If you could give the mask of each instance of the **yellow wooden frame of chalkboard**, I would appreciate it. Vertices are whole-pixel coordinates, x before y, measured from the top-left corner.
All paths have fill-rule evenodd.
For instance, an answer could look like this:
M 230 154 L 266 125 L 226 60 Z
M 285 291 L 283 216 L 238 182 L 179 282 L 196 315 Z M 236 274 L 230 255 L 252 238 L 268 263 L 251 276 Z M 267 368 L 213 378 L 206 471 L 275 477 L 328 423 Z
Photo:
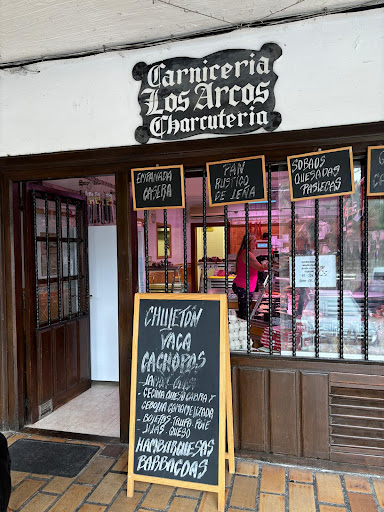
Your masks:
M 303 200 L 318 199 L 330 197 L 334 197 L 354 194 L 355 192 L 354 176 L 353 163 L 353 159 L 352 146 L 348 146 L 350 147 L 345 147 L 328 150 L 321 150 L 321 151 L 295 155 L 287 157 L 288 172 L 290 192 L 291 202 L 294 202 Z M 315 196 L 311 196 L 299 198 L 294 198 L 293 195 L 292 183 L 291 168 L 291 159 L 293 159 L 307 156 L 320 155 L 326 153 L 338 152 L 344 150 L 349 150 L 350 167 L 352 190 L 348 192 L 334 193 Z
M 377 149 L 384 149 L 384 145 L 380 145 L 378 146 L 368 146 L 367 151 L 367 196 L 373 197 L 382 196 L 384 195 L 384 192 L 371 192 L 370 188 L 371 170 L 371 151 Z
M 184 178 L 184 170 L 183 165 L 170 165 L 168 166 L 161 166 L 141 168 L 135 168 L 131 169 L 132 195 L 133 193 L 133 206 L 135 211 L 148 210 L 171 209 L 176 209 L 185 208 L 185 201 Z M 156 207 L 152 207 L 144 208 L 136 207 L 136 200 L 135 189 L 134 174 L 135 172 L 146 171 L 152 171 L 164 169 L 176 169 L 180 169 L 181 185 L 182 205 L 176 206 L 169 206 L 165 208 Z
M 234 473 L 234 460 L 233 421 L 231 391 L 229 344 L 228 323 L 228 312 L 227 295 L 223 294 L 212 295 L 202 294 L 174 294 L 138 293 L 135 296 L 133 330 L 131 384 L 129 439 L 127 485 L 127 497 L 133 497 L 135 481 L 152 483 L 218 493 L 218 511 L 223 512 L 225 507 L 225 459 L 229 460 L 229 468 Z M 218 485 L 202 484 L 174 479 L 163 478 L 137 474 L 134 473 L 134 458 L 135 436 L 136 409 L 137 375 L 139 308 L 141 299 L 157 300 L 210 301 L 220 301 L 220 357 L 219 366 L 220 370 L 219 381 L 219 441 L 218 474 Z M 225 452 L 226 432 L 227 432 L 228 453 Z M 228 426 L 232 420 L 232 429 Z
M 251 202 L 261 202 L 267 200 L 266 177 L 265 168 L 265 158 L 264 154 L 259 156 L 253 156 L 249 157 L 232 159 L 228 160 L 224 160 L 212 162 L 207 162 L 206 165 L 207 174 L 208 182 L 208 192 L 209 206 L 221 206 L 235 204 L 245 204 Z M 210 182 L 210 171 L 209 167 L 218 164 L 233 162 L 239 162 L 249 160 L 255 160 L 260 158 L 262 161 L 263 186 L 264 190 L 264 197 L 257 199 L 228 202 L 216 202 L 218 203 L 212 201 L 212 196 Z

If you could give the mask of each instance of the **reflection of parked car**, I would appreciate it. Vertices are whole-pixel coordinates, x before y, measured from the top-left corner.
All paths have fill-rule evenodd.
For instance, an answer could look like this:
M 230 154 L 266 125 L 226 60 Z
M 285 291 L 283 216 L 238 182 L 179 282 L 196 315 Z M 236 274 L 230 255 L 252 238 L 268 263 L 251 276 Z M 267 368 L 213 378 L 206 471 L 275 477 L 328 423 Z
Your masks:
M 324 292 L 320 291 L 319 300 L 319 331 L 320 341 L 326 343 L 335 342 L 339 337 L 339 298 L 337 293 Z M 362 318 L 362 311 L 354 298 L 350 292 L 344 292 L 343 309 L 343 338 L 344 344 L 362 346 L 364 337 L 364 322 Z M 304 309 L 301 321 L 304 328 L 304 332 L 314 336 L 315 326 L 315 316 L 314 299 L 313 296 Z M 376 326 L 369 323 L 368 328 L 368 343 L 374 345 L 378 339 Z
M 375 293 L 384 294 L 384 267 L 375 267 L 373 270 L 372 275 L 372 279 L 370 283 L 369 282 L 368 292 L 371 293 Z

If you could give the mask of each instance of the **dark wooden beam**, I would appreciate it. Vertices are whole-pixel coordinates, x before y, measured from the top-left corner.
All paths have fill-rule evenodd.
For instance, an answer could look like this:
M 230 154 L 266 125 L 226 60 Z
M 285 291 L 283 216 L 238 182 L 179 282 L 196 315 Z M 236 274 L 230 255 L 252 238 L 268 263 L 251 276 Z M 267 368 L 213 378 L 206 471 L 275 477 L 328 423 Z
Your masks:
M 119 326 L 118 330 L 119 336 L 120 408 L 120 436 L 122 442 L 128 442 L 129 413 L 130 403 L 130 389 L 132 346 L 133 318 L 134 295 L 137 290 L 137 218 L 133 208 L 129 180 L 129 173 L 116 175 L 117 236 L 118 266 L 118 298 Z
M 0 313 L 1 317 L 0 336 L 0 425 L 3 424 L 3 429 L 18 429 L 18 383 L 17 360 L 16 321 L 15 304 L 15 290 L 14 286 L 15 274 L 15 261 L 12 235 L 13 231 L 12 196 L 12 188 L 10 180 L 5 176 L 0 176 L 0 296 Z
M 106 148 L 45 154 L 7 157 L 0 158 L 0 173 L 5 173 L 13 180 L 36 180 L 119 173 L 123 173 L 128 169 L 135 167 L 176 164 L 182 163 L 186 167 L 204 166 L 209 161 L 264 154 L 268 162 L 285 162 L 287 156 L 308 152 L 352 145 L 354 154 L 359 155 L 365 154 L 368 145 L 384 144 L 384 122 L 371 123 L 310 129 L 286 132 L 260 133 L 248 135 L 168 142 L 159 144 L 137 145 L 124 147 Z

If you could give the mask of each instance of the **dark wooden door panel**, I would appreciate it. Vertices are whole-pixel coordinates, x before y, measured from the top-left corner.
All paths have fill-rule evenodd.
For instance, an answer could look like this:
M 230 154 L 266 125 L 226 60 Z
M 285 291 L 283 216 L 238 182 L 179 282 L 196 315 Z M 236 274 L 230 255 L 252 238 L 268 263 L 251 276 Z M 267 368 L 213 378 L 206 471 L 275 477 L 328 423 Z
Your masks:
M 270 383 L 269 387 L 270 393 L 269 397 L 270 409 L 270 429 L 271 449 L 272 453 L 299 456 L 299 450 L 298 419 L 297 407 L 299 406 L 297 388 L 297 380 L 296 371 L 270 370 Z
M 86 380 L 90 381 L 91 377 L 90 345 L 90 334 L 89 315 L 78 319 L 78 329 L 80 365 L 80 380 Z
M 316 458 L 329 459 L 330 446 L 329 425 L 329 374 L 323 373 L 301 372 L 302 415 L 302 434 L 303 456 Z
M 51 329 L 39 331 L 37 335 L 38 363 L 38 370 L 39 404 L 40 406 L 51 399 L 53 395 L 53 383 L 52 358 Z
M 237 400 L 239 404 L 239 420 L 240 442 L 240 448 L 244 450 L 267 451 L 266 420 L 266 409 L 267 411 L 265 388 L 266 374 L 267 370 L 253 369 L 239 369 L 238 376 L 238 391 Z
M 67 381 L 66 374 L 67 370 L 66 365 L 66 350 L 65 329 L 65 325 L 61 324 L 53 329 L 54 357 L 54 372 L 55 376 L 54 397 L 56 397 L 67 390 Z
M 52 409 L 60 406 L 90 387 L 89 285 L 88 281 L 87 206 L 86 198 L 82 195 L 58 190 L 33 183 L 27 183 L 23 189 L 23 195 L 25 199 L 24 216 L 24 249 L 25 313 L 26 365 L 26 402 L 29 407 L 27 420 L 34 422 L 38 417 Z
M 67 323 L 66 324 L 66 341 L 67 353 L 66 357 L 67 371 L 67 388 L 70 388 L 75 385 L 79 382 L 79 351 L 78 336 L 77 321 L 72 321 Z

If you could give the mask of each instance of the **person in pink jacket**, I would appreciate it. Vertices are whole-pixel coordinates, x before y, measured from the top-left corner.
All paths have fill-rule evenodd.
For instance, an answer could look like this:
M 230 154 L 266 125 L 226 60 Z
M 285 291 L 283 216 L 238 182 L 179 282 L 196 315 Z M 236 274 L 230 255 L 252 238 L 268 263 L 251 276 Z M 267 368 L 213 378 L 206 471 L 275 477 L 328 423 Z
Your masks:
M 247 319 L 246 288 L 246 235 L 244 235 L 241 245 L 237 254 L 236 263 L 236 277 L 233 283 L 232 288 L 238 299 L 238 304 L 239 308 L 238 313 L 238 318 Z M 264 271 L 267 267 L 268 263 L 267 261 L 260 264 L 253 253 L 256 247 L 256 236 L 250 232 L 249 237 L 249 291 L 250 303 L 257 285 L 258 271 Z

